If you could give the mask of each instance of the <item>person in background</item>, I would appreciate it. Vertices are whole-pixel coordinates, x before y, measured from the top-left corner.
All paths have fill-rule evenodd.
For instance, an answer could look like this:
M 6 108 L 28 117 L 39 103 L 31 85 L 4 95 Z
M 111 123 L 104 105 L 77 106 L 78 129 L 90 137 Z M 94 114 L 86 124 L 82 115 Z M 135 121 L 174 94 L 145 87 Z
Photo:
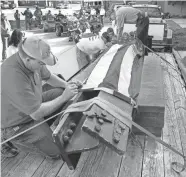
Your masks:
M 16 10 L 15 14 L 14 12 L 14 17 L 16 21 L 16 28 L 19 29 L 20 29 L 20 14 L 18 10 Z
M 149 22 L 149 18 L 147 13 L 141 13 L 139 16 L 138 20 L 137 18 L 136 26 L 137 28 L 136 33 L 136 37 L 141 40 L 142 43 L 147 46 L 148 44 L 148 38 Z M 145 47 L 145 55 L 149 54 L 148 53 L 147 49 Z
M 12 33 L 12 34 L 9 41 L 9 46 L 6 51 L 7 58 L 8 58 L 17 52 L 18 52 L 18 45 L 22 40 L 24 36 L 24 32 L 23 34 L 19 29 L 15 29 Z
M 90 14 L 91 16 L 95 16 L 96 15 L 96 11 L 93 6 L 92 8 L 91 6 L 91 10 Z
M 9 37 L 10 37 L 11 26 L 8 20 L 7 19 L 7 18 L 3 12 L 1 15 L 1 37 L 3 46 L 2 47 L 2 60 L 5 60 L 6 58 L 6 50 L 8 46 Z
M 59 12 L 56 17 L 59 21 L 59 19 L 64 19 L 65 17 L 66 16 L 62 14 L 60 9 Z
M 111 38 L 111 42 L 112 44 L 116 44 L 117 42 L 117 35 L 115 35 L 113 28 L 109 27 L 107 30 L 107 32 L 110 38 Z
M 101 5 L 100 14 L 100 15 L 102 26 L 104 26 L 104 22 L 102 21 L 104 21 L 105 11 L 104 7 L 102 6 Z
M 41 9 L 37 6 L 35 12 L 34 11 L 34 15 L 36 18 L 36 22 L 37 22 L 36 26 L 41 25 L 41 21 L 42 17 L 43 14 Z
M 103 36 L 93 36 L 88 38 L 84 38 L 80 39 L 78 43 L 76 45 L 77 56 L 77 60 L 79 65 L 79 68 L 82 68 L 85 64 L 89 63 L 94 60 L 93 55 L 94 55 L 103 50 L 107 48 L 107 44 L 110 43 L 110 38 L 107 32 L 105 32 L 101 35 Z
M 22 15 L 26 16 L 25 17 L 25 25 L 27 31 L 28 29 L 31 30 L 31 22 L 32 24 L 31 20 L 33 16 L 33 15 L 29 8 L 27 8 L 24 12 L 23 14 L 21 11 Z
M 117 34 L 118 42 L 121 39 L 123 32 L 125 24 L 126 23 L 136 23 L 139 16 L 140 16 L 141 12 L 141 11 L 132 7 L 121 7 L 116 11 L 116 15 L 115 19 L 116 18 Z
M 96 15 L 100 14 L 100 9 L 99 5 L 96 5 L 94 8 L 96 12 Z
M 46 18 L 47 22 L 50 18 L 54 18 L 54 16 L 52 15 L 50 10 L 48 10 L 48 13 L 46 14 Z

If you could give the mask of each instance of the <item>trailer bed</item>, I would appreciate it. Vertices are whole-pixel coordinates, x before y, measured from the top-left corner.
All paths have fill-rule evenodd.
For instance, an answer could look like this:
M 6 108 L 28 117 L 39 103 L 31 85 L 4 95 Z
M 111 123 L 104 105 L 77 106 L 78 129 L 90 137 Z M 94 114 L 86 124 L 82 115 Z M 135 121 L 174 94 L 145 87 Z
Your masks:
M 117 154 L 103 145 L 98 149 L 83 153 L 75 171 L 70 171 L 65 163 L 61 160 L 56 161 L 47 159 L 41 156 L 26 153 L 22 152 L 17 156 L 13 158 L 1 158 L 1 176 L 4 177 L 186 177 L 186 172 L 183 172 L 179 175 L 170 169 L 171 162 L 175 161 L 183 163 L 183 159 L 168 149 L 146 136 L 136 136 L 136 140 L 132 134 L 129 138 L 126 154 L 122 156 L 117 155 Z M 168 65 L 164 62 L 162 62 L 163 72 L 164 92 L 166 101 L 165 116 L 165 121 L 161 139 L 168 143 L 178 150 L 182 153 L 186 154 L 186 91 L 183 85 L 184 83 L 180 76 Z M 77 75 L 76 79 L 84 80 L 90 73 L 94 67 L 97 61 L 96 61 L 83 71 Z M 175 61 L 172 54 L 160 54 L 163 56 L 177 68 Z

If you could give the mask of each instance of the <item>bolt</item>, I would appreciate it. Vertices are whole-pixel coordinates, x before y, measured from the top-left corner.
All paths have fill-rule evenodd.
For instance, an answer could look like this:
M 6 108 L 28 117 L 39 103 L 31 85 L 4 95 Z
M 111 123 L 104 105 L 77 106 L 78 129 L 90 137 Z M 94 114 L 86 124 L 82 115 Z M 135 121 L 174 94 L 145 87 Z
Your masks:
M 72 129 L 76 127 L 76 124 L 73 122 L 71 122 L 69 126 L 70 126 L 71 130 Z
M 69 137 L 67 136 L 63 136 L 63 141 L 66 143 L 70 142 L 69 141 Z
M 74 132 L 70 129 L 67 130 L 67 135 L 71 136 L 73 133 Z
M 99 132 L 101 131 L 101 129 L 100 125 L 96 125 L 95 128 L 96 131 Z
M 98 121 L 101 125 L 105 122 L 104 121 L 102 118 L 99 118 Z
M 113 140 L 115 143 L 119 143 L 120 139 L 119 137 L 114 137 Z
M 104 111 L 106 110 L 102 111 L 101 116 L 106 117 L 106 111 Z

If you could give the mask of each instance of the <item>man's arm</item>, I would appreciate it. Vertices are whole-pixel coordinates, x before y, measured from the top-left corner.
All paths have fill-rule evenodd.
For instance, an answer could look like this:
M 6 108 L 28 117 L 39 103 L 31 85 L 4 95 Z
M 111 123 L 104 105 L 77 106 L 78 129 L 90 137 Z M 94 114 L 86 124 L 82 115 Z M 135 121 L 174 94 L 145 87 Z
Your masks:
M 22 15 L 25 15 L 26 11 L 24 11 L 24 13 L 21 12 Z
M 121 38 L 123 33 L 124 25 L 122 28 L 121 26 L 118 30 L 117 28 L 118 31 L 117 32 L 118 36 L 117 34 L 117 38 L 118 42 Z
M 66 88 L 67 84 L 68 83 L 54 74 L 52 72 L 51 75 L 49 79 L 47 81 L 48 84 L 54 87 L 57 87 Z
M 51 114 L 61 107 L 61 106 L 69 100 L 78 93 L 77 86 L 74 84 L 70 84 L 72 85 L 68 85 L 70 86 L 66 88 L 62 95 L 51 101 L 45 102 L 41 104 L 41 106 L 33 113 L 29 115 L 35 120 L 39 120 Z

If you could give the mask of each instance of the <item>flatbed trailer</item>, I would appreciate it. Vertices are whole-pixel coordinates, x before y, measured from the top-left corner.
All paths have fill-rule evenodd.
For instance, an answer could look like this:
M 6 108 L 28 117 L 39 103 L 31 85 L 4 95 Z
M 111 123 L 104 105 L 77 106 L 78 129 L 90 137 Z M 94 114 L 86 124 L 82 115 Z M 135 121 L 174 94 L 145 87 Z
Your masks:
M 88 176 L 97 177 L 121 177 L 125 176 L 130 177 L 149 177 L 154 176 L 169 177 L 186 176 L 185 172 L 179 175 L 170 169 L 170 165 L 172 161 L 183 163 L 182 158 L 153 140 L 147 136 L 141 135 L 134 136 L 130 135 L 128 141 L 126 151 L 124 155 L 120 155 L 104 145 L 101 145 L 96 149 L 82 153 L 76 168 L 74 171 L 69 170 L 68 165 L 61 160 L 53 161 L 40 156 L 22 152 L 17 156 L 13 158 L 2 158 L 1 161 L 2 164 L 1 169 L 1 173 L 2 177 L 8 176 L 31 177 L 39 177 L 44 176 L 49 177 L 53 176 L 58 177 L 68 176 L 69 177 L 90 177 Z M 163 69 L 162 75 L 165 103 L 164 126 L 161 135 L 161 139 L 174 147 L 183 154 L 186 154 L 186 129 L 185 131 L 186 123 L 186 92 L 184 82 L 180 75 L 165 62 L 161 61 L 161 65 Z M 97 59 L 95 62 L 90 65 L 77 75 L 75 78 L 84 81 L 90 74 L 98 61 Z M 176 70 L 179 71 L 173 55 L 169 53 L 160 53 L 160 55 L 164 57 L 168 61 L 175 66 Z M 149 56 L 154 54 L 149 53 Z

